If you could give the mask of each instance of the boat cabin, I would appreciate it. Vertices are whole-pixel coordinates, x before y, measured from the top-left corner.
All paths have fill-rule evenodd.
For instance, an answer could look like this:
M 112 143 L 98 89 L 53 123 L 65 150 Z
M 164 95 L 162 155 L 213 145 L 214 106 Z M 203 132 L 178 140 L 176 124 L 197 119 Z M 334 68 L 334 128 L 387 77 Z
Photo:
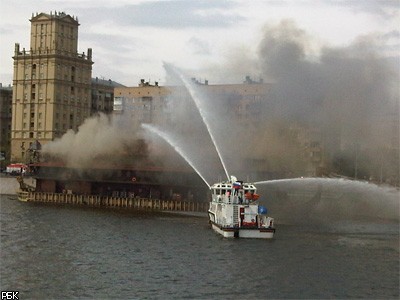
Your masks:
M 237 204 L 247 204 L 259 198 L 259 195 L 256 194 L 256 187 L 252 184 L 248 183 L 244 183 L 241 181 L 236 181 L 234 182 L 227 182 L 217 183 L 212 186 L 211 185 L 212 201 L 218 203 Z

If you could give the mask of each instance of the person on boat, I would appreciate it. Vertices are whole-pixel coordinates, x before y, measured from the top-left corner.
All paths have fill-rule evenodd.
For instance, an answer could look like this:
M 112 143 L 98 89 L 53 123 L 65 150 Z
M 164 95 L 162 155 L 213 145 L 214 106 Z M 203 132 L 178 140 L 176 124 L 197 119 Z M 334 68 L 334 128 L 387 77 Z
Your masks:
M 250 191 L 246 192 L 245 196 L 246 202 L 246 203 L 250 202 L 250 201 L 252 198 L 252 194 Z
M 234 195 L 238 195 L 239 191 L 241 187 L 241 183 L 237 181 L 235 182 L 234 182 L 232 186 L 233 186 L 234 191 Z

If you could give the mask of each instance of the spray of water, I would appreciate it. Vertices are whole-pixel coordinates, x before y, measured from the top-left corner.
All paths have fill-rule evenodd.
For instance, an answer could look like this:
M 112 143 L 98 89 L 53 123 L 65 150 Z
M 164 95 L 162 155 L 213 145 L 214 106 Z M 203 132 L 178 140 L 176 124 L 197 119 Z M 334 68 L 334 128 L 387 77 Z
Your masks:
M 303 186 L 322 185 L 327 188 L 339 188 L 347 190 L 347 189 L 365 191 L 363 192 L 383 191 L 387 189 L 368 182 L 354 180 L 339 178 L 323 178 L 303 177 L 298 178 L 281 179 L 254 182 L 254 184 L 261 185 L 261 184 L 272 185 L 276 186 L 280 185 L 291 186 L 289 185 L 297 186 L 301 185 Z
M 173 67 L 168 64 L 164 63 L 165 69 L 171 72 L 177 76 L 183 83 L 190 94 L 197 108 L 206 127 L 210 137 L 217 152 L 218 156 L 228 180 L 230 179 L 230 177 L 223 159 L 222 154 L 219 147 L 217 143 L 212 129 L 211 128 L 209 119 L 207 118 L 207 114 L 203 108 L 201 102 L 202 97 L 198 90 L 195 87 L 192 82 L 189 81 L 187 77 L 183 75 L 180 71 Z
M 320 225 L 343 221 L 367 220 L 372 223 L 378 220 L 394 221 L 398 222 L 399 218 L 399 191 L 392 187 L 383 187 L 367 182 L 344 179 L 320 178 L 293 178 L 255 182 L 267 199 L 269 208 L 282 222 L 316 224 Z
M 206 184 L 210 189 L 210 184 L 208 183 L 204 177 L 200 172 L 195 166 L 194 164 L 180 147 L 174 141 L 171 136 L 155 127 L 149 124 L 143 124 L 140 126 L 145 129 L 150 131 L 150 132 L 154 133 L 160 137 L 173 147 L 177 153 L 182 156 L 185 160 L 196 172 Z

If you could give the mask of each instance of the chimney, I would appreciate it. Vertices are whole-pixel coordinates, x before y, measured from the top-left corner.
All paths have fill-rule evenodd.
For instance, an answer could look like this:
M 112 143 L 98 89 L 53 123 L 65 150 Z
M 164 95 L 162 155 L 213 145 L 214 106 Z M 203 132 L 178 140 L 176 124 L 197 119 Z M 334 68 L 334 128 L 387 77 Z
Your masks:
M 92 58 L 92 48 L 88 48 L 87 54 L 88 60 L 91 60 Z
M 15 43 L 15 55 L 18 55 L 20 51 L 20 44 L 19 43 Z

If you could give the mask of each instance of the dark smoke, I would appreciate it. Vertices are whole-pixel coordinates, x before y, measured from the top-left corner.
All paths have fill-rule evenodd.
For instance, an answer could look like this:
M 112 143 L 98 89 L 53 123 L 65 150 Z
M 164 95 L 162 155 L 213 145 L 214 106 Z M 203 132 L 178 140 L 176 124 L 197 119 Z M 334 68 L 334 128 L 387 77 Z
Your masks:
M 227 67 L 220 69 L 239 74 L 243 78 L 243 63 L 237 62 L 241 59 L 251 69 L 272 83 L 265 101 L 250 108 L 245 127 L 239 127 L 235 120 L 234 113 L 241 100 L 237 94 L 199 94 L 210 123 L 213 129 L 229 171 L 239 176 L 246 176 L 259 166 L 274 173 L 276 177 L 303 176 L 305 169 L 301 132 L 295 128 L 317 129 L 329 171 L 354 176 L 354 160 L 357 155 L 360 177 L 368 176 L 398 177 L 399 72 L 378 53 L 381 39 L 372 36 L 359 38 L 347 47 L 323 47 L 317 54 L 312 52 L 312 38 L 290 21 L 283 21 L 279 25 L 267 27 L 258 47 L 258 58 L 239 57 Z M 129 125 L 122 128 L 117 121 L 99 117 L 85 122 L 76 134 L 69 132 L 60 140 L 45 146 L 44 152 L 57 153 L 70 164 L 81 165 L 93 161 L 93 157 L 105 155 L 117 156 L 125 146 L 138 138 L 139 133 Z M 183 88 L 166 98 L 166 105 L 172 109 L 169 124 L 162 124 L 163 129 L 186 145 L 187 150 L 203 169 L 214 174 L 208 177 L 225 177 L 208 133 L 193 101 L 188 100 L 188 91 Z M 166 144 L 149 147 L 159 154 L 172 153 Z M 182 80 L 167 69 L 167 75 L 174 85 L 182 85 Z M 250 180 L 263 180 L 268 178 L 251 176 Z M 253 114 L 258 116 L 255 123 L 252 118 Z M 227 73 L 220 70 L 214 73 Z
M 317 129 L 320 143 L 327 162 L 327 172 L 354 177 L 356 160 L 358 165 L 358 178 L 386 179 L 393 184 L 398 184 L 399 176 L 399 59 L 389 59 L 380 55 L 385 39 L 378 35 L 360 37 L 348 46 L 338 47 L 324 46 L 318 51 L 313 50 L 314 40 L 303 30 L 290 21 L 282 21 L 279 25 L 266 27 L 258 48 L 257 58 L 247 65 L 252 74 L 258 74 L 272 85 L 265 102 L 255 110 L 262 113 L 262 121 L 252 126 L 257 137 L 257 148 L 251 151 L 256 157 L 266 159 L 273 168 L 300 176 L 304 173 L 304 165 L 300 156 L 294 149 L 304 147 L 298 128 Z M 227 76 L 235 77 L 234 73 L 244 76 L 243 70 L 237 62 L 229 62 L 227 67 L 219 67 L 232 73 Z M 246 57 L 241 60 L 248 62 L 250 58 Z M 214 74 L 221 73 L 215 70 Z
M 394 184 L 398 181 L 398 137 L 399 103 L 398 85 L 399 73 L 378 52 L 381 40 L 372 36 L 359 38 L 347 47 L 322 47 L 318 54 L 312 52 L 312 38 L 290 21 L 283 21 L 279 25 L 266 28 L 258 49 L 258 60 L 251 65 L 257 65 L 263 77 L 271 81 L 271 87 L 262 103 L 258 103 L 249 109 L 249 115 L 241 123 L 247 123 L 241 128 L 235 120 L 235 110 L 240 106 L 241 97 L 236 94 L 224 94 L 206 93 L 206 89 L 194 85 L 215 135 L 227 163 L 229 171 L 249 175 L 252 167 L 257 167 L 258 162 L 263 161 L 265 169 L 281 177 L 304 176 L 307 163 L 304 159 L 305 137 L 301 135 L 308 131 L 317 131 L 317 136 L 307 138 L 318 142 L 324 154 L 325 166 L 325 174 L 337 173 L 348 176 L 361 178 L 392 179 Z M 179 110 L 182 106 L 174 104 L 178 111 L 186 112 L 178 118 L 184 124 L 192 124 L 191 129 L 205 127 L 197 116 L 188 114 L 189 109 L 193 113 L 194 104 L 185 102 L 185 109 Z M 195 134 L 197 139 L 206 137 L 207 133 L 203 131 Z M 357 160 L 357 174 L 355 174 L 355 160 Z M 200 148 L 202 144 L 190 143 Z M 174 74 L 166 68 L 168 75 Z M 226 69 L 232 71 L 232 65 Z M 180 83 L 175 78 L 174 84 Z M 240 65 L 234 61 L 233 65 Z M 252 118 L 253 114 L 259 117 Z M 261 180 L 267 178 L 254 178 Z

